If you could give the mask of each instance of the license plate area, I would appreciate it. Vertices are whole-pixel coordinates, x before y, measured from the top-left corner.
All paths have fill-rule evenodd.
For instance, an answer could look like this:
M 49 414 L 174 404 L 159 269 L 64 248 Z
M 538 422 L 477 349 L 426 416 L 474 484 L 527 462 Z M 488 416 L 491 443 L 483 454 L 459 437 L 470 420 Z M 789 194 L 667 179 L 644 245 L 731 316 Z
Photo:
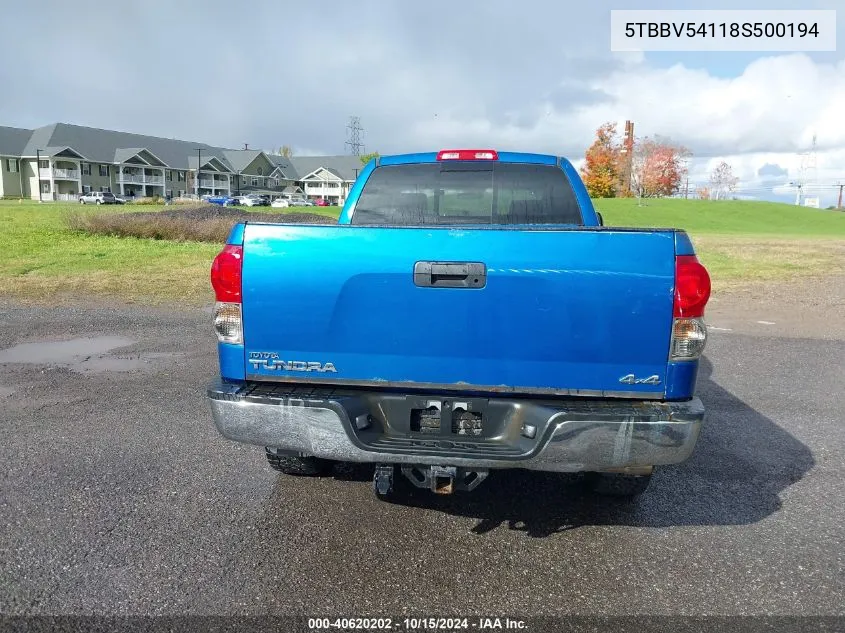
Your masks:
M 366 413 L 350 417 L 361 423 L 349 425 L 351 438 L 364 449 L 378 452 L 453 457 L 499 459 L 523 459 L 535 452 L 546 430 L 549 413 L 540 409 L 523 407 L 518 402 L 484 398 L 431 395 L 370 394 L 362 400 Z
M 386 431 L 401 435 L 422 436 L 428 437 L 437 436 L 452 437 L 458 439 L 482 439 L 500 436 L 500 421 L 489 415 L 489 403 L 487 399 L 479 398 L 463 398 L 427 396 L 406 396 L 402 399 L 391 400 L 381 403 Z

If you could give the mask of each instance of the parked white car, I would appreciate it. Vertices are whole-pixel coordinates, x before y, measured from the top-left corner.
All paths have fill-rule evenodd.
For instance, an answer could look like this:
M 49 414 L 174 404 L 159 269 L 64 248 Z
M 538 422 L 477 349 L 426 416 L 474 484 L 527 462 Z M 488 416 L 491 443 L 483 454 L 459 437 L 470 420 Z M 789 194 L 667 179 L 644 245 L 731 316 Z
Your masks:
M 269 206 L 268 200 L 261 196 L 257 194 L 250 194 L 241 197 L 241 204 L 252 207 L 253 206 Z
M 288 199 L 284 198 L 275 198 L 271 203 L 271 207 L 280 208 L 286 208 L 290 207 L 290 203 Z

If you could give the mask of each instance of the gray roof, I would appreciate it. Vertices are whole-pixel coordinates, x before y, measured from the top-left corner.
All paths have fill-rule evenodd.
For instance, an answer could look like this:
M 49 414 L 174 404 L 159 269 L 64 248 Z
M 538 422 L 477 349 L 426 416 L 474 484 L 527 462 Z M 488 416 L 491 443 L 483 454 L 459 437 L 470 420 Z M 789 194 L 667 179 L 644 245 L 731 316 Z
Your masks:
M 114 163 L 122 163 L 126 162 L 133 157 L 145 151 L 153 156 L 151 158 L 157 158 L 154 152 L 151 151 L 144 148 L 120 148 L 115 150 L 114 157 Z
M 354 181 L 364 166 L 361 161 L 360 157 L 352 155 L 337 155 L 335 156 L 304 156 L 300 157 L 294 156 L 290 160 L 297 173 L 297 179 L 301 179 L 309 174 L 322 167 L 328 170 L 344 180 Z
M 10 127 L 0 126 L 0 155 L 21 156 L 26 145 L 33 132 L 32 130 Z
M 89 161 L 105 163 L 123 162 L 145 149 L 173 169 L 196 169 L 198 148 L 204 165 L 212 157 L 217 158 L 227 170 L 234 172 L 245 169 L 262 151 L 258 150 L 237 150 L 211 146 L 203 143 L 143 135 L 61 123 L 56 123 L 31 130 L 0 126 L 0 154 L 19 156 L 35 156 L 37 150 L 46 155 L 53 155 L 69 147 Z M 266 154 L 270 161 L 280 168 L 285 179 L 297 181 L 322 167 L 344 180 L 353 181 L 363 167 L 359 157 L 348 155 L 324 156 L 296 156 L 289 158 L 280 155 Z
M 170 167 L 178 169 L 187 169 L 189 157 L 196 157 L 198 147 L 205 158 L 215 156 L 227 163 L 222 149 L 202 143 L 142 135 L 80 126 L 62 123 L 57 123 L 34 130 L 22 154 L 28 156 L 35 155 L 36 149 L 44 149 L 48 147 L 71 147 L 87 159 L 96 162 L 113 163 L 117 149 L 134 149 L 136 153 L 141 149 L 147 149 Z
M 272 162 L 276 165 L 277 168 L 280 168 L 285 178 L 292 180 L 299 180 L 299 175 L 296 168 L 291 161 L 291 159 L 281 155 L 272 154 L 268 156 Z
M 260 150 L 227 150 L 229 149 L 223 151 L 224 155 L 229 163 L 235 171 L 242 170 L 248 166 L 256 157 L 262 153 Z

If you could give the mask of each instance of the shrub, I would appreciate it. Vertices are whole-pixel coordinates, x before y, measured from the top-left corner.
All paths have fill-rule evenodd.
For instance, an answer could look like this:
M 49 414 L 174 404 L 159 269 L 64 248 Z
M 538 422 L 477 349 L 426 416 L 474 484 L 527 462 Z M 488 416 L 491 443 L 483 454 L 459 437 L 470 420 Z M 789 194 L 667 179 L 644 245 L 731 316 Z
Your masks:
M 252 213 L 247 211 L 210 205 L 167 211 L 131 213 L 94 213 L 74 212 L 67 217 L 67 224 L 71 229 L 91 234 L 178 241 L 196 241 L 221 243 L 225 241 L 233 225 L 244 220 L 255 222 L 333 224 L 331 219 L 317 214 L 299 213 Z
M 136 198 L 133 202 L 133 204 L 142 205 L 160 205 L 165 203 L 164 199 L 160 196 L 155 196 L 151 197 L 146 197 Z

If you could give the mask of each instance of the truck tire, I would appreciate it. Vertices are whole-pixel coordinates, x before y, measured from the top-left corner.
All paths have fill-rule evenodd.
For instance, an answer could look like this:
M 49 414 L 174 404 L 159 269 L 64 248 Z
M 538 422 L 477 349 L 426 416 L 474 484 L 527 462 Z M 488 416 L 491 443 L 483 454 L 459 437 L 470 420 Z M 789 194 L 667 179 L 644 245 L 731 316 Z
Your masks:
M 607 473 L 594 472 L 588 473 L 587 482 L 591 491 L 599 495 L 626 498 L 634 498 L 645 492 L 651 482 L 652 474 L 638 475 L 619 473 Z
M 271 468 L 288 475 L 303 476 L 316 476 L 325 473 L 331 469 L 332 465 L 332 461 L 310 456 L 293 456 L 273 453 L 270 449 L 265 449 L 267 461 Z

